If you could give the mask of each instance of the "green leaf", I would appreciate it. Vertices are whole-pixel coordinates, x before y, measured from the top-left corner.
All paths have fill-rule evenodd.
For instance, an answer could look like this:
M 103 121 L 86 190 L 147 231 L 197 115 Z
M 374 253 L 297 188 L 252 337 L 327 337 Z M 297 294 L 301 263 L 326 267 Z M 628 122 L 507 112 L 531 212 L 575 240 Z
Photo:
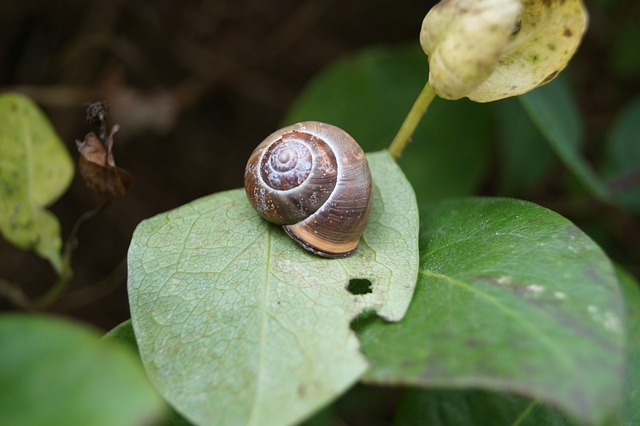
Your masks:
M 622 321 L 623 309 L 618 287 L 610 262 L 598 246 L 570 222 L 551 211 L 527 202 L 507 199 L 477 199 L 471 198 L 440 203 L 432 207 L 420 218 L 424 231 L 421 236 L 421 267 L 415 296 L 404 320 L 398 324 L 388 324 L 378 320 L 358 325 L 363 351 L 373 365 L 365 377 L 367 382 L 465 389 L 471 388 L 516 393 L 557 407 L 581 421 L 595 423 L 602 421 L 620 406 L 622 393 L 624 346 Z
M 418 219 L 415 198 L 410 186 L 388 152 L 368 154 L 374 185 L 374 196 L 370 220 L 356 254 L 346 259 L 323 259 L 304 251 L 279 228 L 264 221 L 252 210 L 242 189 L 214 194 L 143 222 L 135 231 L 129 253 L 129 291 L 133 325 L 143 362 L 149 375 L 165 398 L 190 421 L 200 424 L 290 424 L 305 418 L 353 384 L 367 367 L 349 322 L 363 310 L 377 310 L 378 314 L 393 322 L 402 318 L 410 301 L 417 275 L 417 249 Z M 371 293 L 351 294 L 347 289 L 350 279 L 365 279 L 371 282 Z
M 567 426 L 576 424 L 549 408 L 526 399 L 512 395 L 492 392 L 473 390 L 464 391 L 452 390 L 432 390 L 408 389 L 401 398 L 394 422 L 394 426 L 410 426 L 422 424 L 432 426 L 484 426 L 507 425 L 530 426 Z
M 637 96 L 628 104 L 623 109 L 607 137 L 603 162 L 603 172 L 617 196 L 618 203 L 636 213 L 640 213 L 640 129 L 637 124 L 640 120 L 640 96 Z
M 30 315 L 5 315 L 0 318 L 0 340 L 2 347 L 0 354 L 0 415 L 0 425 L 15 425 L 113 426 L 149 424 L 164 412 L 164 403 L 149 383 L 142 369 L 129 349 L 113 343 L 100 340 L 98 333 L 85 327 L 58 318 Z
M 134 331 L 130 320 L 126 320 L 111 330 L 102 337 L 106 340 L 113 341 L 130 347 L 138 353 L 138 349 Z
M 625 377 L 625 395 L 622 413 L 623 424 L 631 426 L 640 424 L 640 310 L 640 284 L 632 275 L 618 267 L 617 274 L 624 298 L 626 317 L 627 343 L 627 365 Z
M 495 103 L 499 134 L 500 156 L 500 193 L 507 195 L 521 194 L 534 189 L 539 186 L 548 178 L 550 168 L 555 158 L 553 152 L 545 142 L 544 138 L 532 122 L 529 116 L 517 99 L 509 98 Z
M 43 208 L 58 199 L 67 188 L 73 175 L 73 164 L 69 154 L 47 118 L 31 100 L 21 95 L 13 93 L 0 94 L 0 231 L 7 240 L 20 248 L 32 250 L 49 261 L 59 274 L 62 270 L 60 227 L 56 217 Z
M 314 78 L 305 89 L 285 119 L 286 124 L 309 120 L 323 121 L 341 127 L 354 137 L 366 152 L 388 147 L 426 81 L 428 73 L 425 55 L 417 43 L 403 48 L 371 48 L 337 62 Z M 399 163 L 412 184 L 420 203 L 455 196 L 469 195 L 479 187 L 488 165 L 492 134 L 492 122 L 489 108 L 466 100 L 453 102 L 436 99 L 413 136 L 413 142 L 406 150 Z
M 522 104 L 556 153 L 565 165 L 594 197 L 602 201 L 609 201 L 610 195 L 606 187 L 598 176 L 593 171 L 590 166 L 582 156 L 580 151 L 584 136 L 584 131 L 576 103 L 572 96 L 566 80 L 561 76 L 548 84 L 519 97 Z

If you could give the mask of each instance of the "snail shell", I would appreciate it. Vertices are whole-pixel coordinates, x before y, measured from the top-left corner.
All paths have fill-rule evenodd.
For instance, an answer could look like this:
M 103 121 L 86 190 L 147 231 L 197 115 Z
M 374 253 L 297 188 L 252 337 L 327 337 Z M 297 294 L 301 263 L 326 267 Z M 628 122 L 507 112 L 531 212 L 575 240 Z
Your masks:
M 336 258 L 349 256 L 356 248 L 369 218 L 372 188 L 371 176 L 365 154 L 355 140 L 341 128 L 318 122 L 302 122 L 280 129 L 269 136 L 252 152 L 245 171 L 245 188 L 249 201 L 260 215 L 271 222 L 282 225 L 287 234 L 306 249 L 320 256 Z

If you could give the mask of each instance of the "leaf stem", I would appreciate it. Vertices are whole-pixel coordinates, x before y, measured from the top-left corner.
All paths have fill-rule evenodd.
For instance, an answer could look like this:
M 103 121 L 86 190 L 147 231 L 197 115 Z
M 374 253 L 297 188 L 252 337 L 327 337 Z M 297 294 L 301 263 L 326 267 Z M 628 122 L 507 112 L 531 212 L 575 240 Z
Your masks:
M 111 198 L 108 198 L 95 208 L 83 213 L 76 221 L 70 233 L 63 249 L 62 258 L 62 270 L 53 286 L 41 297 L 34 304 L 35 310 L 41 310 L 46 308 L 58 301 L 60 297 L 66 290 L 70 284 L 73 273 L 71 266 L 72 253 L 77 246 L 77 234 L 80 228 L 85 222 L 101 213 L 111 202 Z
M 41 310 L 46 308 L 58 300 L 60 296 L 67 288 L 72 278 L 71 261 L 71 251 L 64 251 L 62 257 L 62 270 L 53 286 L 33 304 L 32 308 L 35 310 Z
M 98 215 L 110 205 L 112 198 L 108 197 L 100 204 L 96 207 L 84 213 L 77 219 L 68 236 L 67 240 L 63 249 L 63 256 L 67 253 L 71 253 L 75 249 L 77 245 L 77 235 L 79 231 L 81 226 L 88 220 Z
M 436 94 L 428 80 L 406 117 L 394 139 L 388 148 L 395 160 L 399 158 L 409 142 L 416 128 L 431 102 L 432 102 Z

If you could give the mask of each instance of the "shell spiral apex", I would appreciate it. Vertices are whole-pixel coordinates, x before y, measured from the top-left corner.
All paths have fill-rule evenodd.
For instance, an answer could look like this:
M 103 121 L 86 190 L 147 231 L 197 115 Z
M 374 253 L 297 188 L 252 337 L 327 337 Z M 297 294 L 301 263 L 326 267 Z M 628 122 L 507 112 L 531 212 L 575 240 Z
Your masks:
M 295 124 L 281 129 L 271 134 L 253 151 L 246 166 L 244 183 L 249 202 L 260 215 L 269 221 L 283 226 L 288 235 L 307 250 L 321 256 L 334 258 L 350 256 L 355 250 L 369 218 L 372 194 L 371 176 L 365 154 L 355 140 L 342 129 L 325 123 L 309 121 Z

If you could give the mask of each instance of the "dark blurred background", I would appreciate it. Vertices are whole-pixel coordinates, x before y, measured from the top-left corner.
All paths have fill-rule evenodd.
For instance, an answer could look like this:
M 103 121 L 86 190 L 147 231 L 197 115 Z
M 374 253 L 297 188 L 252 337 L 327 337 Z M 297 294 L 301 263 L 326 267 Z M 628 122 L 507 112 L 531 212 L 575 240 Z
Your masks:
M 135 184 L 125 198 L 115 201 L 103 214 L 83 225 L 73 260 L 73 286 L 53 309 L 108 329 L 129 317 L 126 289 L 126 252 L 135 226 L 144 219 L 210 193 L 241 187 L 245 161 L 256 144 L 281 125 L 281 120 L 307 82 L 331 62 L 367 46 L 416 43 L 422 19 L 435 1 L 399 0 L 277 0 L 159 1 L 11 0 L 0 5 L 0 91 L 16 90 L 31 96 L 44 109 L 75 159 L 75 139 L 82 139 L 89 130 L 82 104 L 103 99 L 111 105 L 111 122 L 122 126 L 115 143 L 116 163 L 135 175 Z M 586 3 L 591 13 L 590 29 L 570 69 L 588 130 L 587 156 L 599 150 L 594 148 L 610 126 L 618 110 L 640 88 L 640 25 L 640 6 L 630 2 L 601 0 Z M 48 289 L 56 277 L 46 261 L 0 241 L 0 277 L 23 285 L 26 293 L 35 298 Z M 50 208 L 60 220 L 65 238 L 78 217 L 101 202 L 76 175 L 68 192 Z M 0 300 L 0 309 L 13 309 L 4 301 Z

